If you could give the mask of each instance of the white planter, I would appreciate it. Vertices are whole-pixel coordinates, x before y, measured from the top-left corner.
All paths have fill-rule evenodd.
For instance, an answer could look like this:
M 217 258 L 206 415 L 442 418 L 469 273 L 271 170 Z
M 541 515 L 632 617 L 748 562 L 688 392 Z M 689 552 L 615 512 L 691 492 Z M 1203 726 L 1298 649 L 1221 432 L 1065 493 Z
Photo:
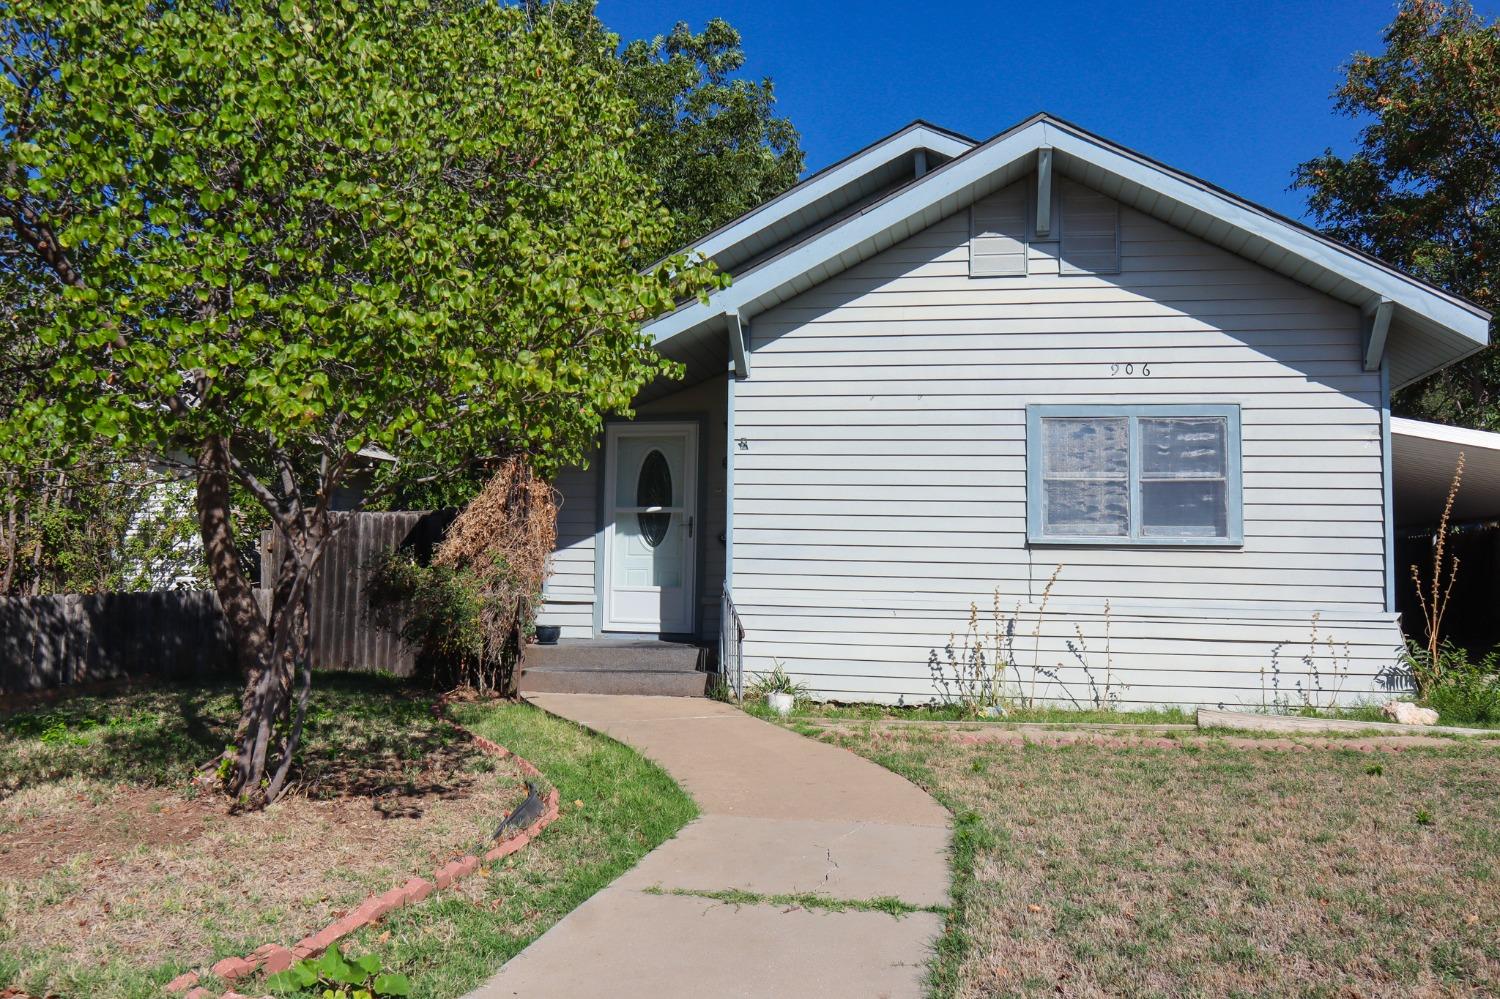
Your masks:
M 789 715 L 794 705 L 794 697 L 791 693 L 779 692 L 773 692 L 766 695 L 767 702 L 771 709 L 780 716 L 785 717 Z

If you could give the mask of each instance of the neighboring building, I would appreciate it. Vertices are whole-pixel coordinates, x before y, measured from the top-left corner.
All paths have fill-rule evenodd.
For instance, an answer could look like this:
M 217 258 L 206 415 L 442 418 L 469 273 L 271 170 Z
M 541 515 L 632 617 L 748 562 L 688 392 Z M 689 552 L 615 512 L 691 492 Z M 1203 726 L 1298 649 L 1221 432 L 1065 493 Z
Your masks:
M 686 364 L 686 380 L 649 386 L 632 421 L 611 422 L 589 467 L 563 474 L 558 547 L 542 620 L 575 641 L 625 635 L 717 641 L 724 595 L 743 621 L 745 669 L 758 673 L 778 662 L 825 699 L 920 702 L 939 696 L 928 661 L 966 628 L 971 605 L 1016 614 L 1016 661 L 1058 671 L 1039 692 L 1062 703 L 1096 698 L 1107 667 L 1120 703 L 1253 703 L 1321 681 L 1323 700 L 1385 694 L 1402 640 L 1395 611 L 1389 393 L 1483 347 L 1491 317 L 1482 309 L 1300 225 L 1053 117 L 1040 114 L 982 144 L 919 122 L 838 163 L 694 245 L 734 276 L 732 286 L 650 323 L 661 353 Z

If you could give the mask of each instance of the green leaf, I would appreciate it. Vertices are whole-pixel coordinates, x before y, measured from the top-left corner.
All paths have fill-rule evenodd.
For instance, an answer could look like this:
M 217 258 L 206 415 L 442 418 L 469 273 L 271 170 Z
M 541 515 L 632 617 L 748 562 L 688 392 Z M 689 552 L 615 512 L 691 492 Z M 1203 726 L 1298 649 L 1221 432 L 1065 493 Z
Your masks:
M 352 964 L 367 976 L 376 974 L 381 970 L 381 962 L 377 954 L 371 953 L 367 953 L 353 960 Z
M 412 503 L 436 473 L 473 468 L 475 454 L 525 452 L 542 475 L 585 457 L 605 417 L 624 413 L 639 390 L 664 368 L 640 319 L 721 286 L 711 267 L 676 256 L 652 262 L 796 178 L 796 139 L 779 128 L 765 84 L 723 79 L 708 65 L 738 64 L 740 45 L 726 25 L 705 37 L 681 29 L 669 44 L 644 43 L 633 62 L 592 17 L 529 19 L 521 4 L 439 4 L 443 17 L 417 16 L 403 3 L 163 4 L 160 16 L 142 17 L 140 0 L 16 0 L 16 24 L 45 24 L 49 45 L 13 46 L 10 78 L 35 80 L 24 141 L 0 135 L 0 151 L 21 168 L 7 183 L 45 218 L 68 220 L 56 240 L 84 263 L 80 285 L 55 280 L 39 256 L 14 258 L 0 355 L 42 375 L 0 385 L 0 450 L 32 457 L 84 453 L 100 459 L 178 453 L 217 435 L 245 446 L 233 456 L 261 481 L 279 481 L 277 458 L 256 448 L 276 440 L 296 471 L 295 491 L 305 499 L 334 494 L 366 465 L 344 454 L 374 441 L 401 460 L 385 474 Z M 237 490 L 233 518 L 258 527 L 271 513 Z M 479 484 L 475 473 L 448 488 L 443 504 L 464 502 Z M 660 120 L 655 109 L 691 106 L 692 121 Z
M 311 962 L 302 961 L 285 970 L 267 977 L 266 987 L 272 991 L 281 994 L 295 993 L 317 984 L 318 976 L 312 969 Z
M 364 977 L 345 959 L 336 945 L 327 950 L 317 961 L 315 970 L 324 979 L 343 984 L 355 984 L 363 981 Z
M 404 974 L 388 973 L 377 976 L 372 984 L 376 994 L 382 996 L 407 996 L 411 994 L 410 983 Z

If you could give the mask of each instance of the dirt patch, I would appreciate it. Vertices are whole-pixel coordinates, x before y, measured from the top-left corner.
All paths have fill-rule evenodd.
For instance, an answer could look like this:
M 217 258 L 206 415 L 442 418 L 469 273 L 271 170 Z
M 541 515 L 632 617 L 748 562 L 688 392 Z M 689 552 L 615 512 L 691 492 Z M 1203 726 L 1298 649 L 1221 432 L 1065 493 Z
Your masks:
M 170 759 L 143 735 L 157 709 L 149 695 L 127 695 L 129 702 L 84 723 L 71 716 L 11 729 L 18 734 L 0 752 L 25 765 L 0 804 L 0 967 L 16 969 L 7 982 L 34 995 L 97 996 L 139 994 L 142 977 L 161 984 L 181 970 L 274 942 L 286 944 L 327 925 L 362 901 L 487 843 L 501 820 L 526 794 L 524 777 L 511 761 L 495 760 L 433 718 L 428 704 L 399 691 L 357 690 L 330 689 L 312 717 L 313 741 L 298 785 L 264 812 L 230 815 L 224 798 L 196 791 L 187 780 L 163 780 L 191 773 L 208 740 L 182 739 Z M 132 752 L 152 753 L 150 780 L 121 780 Z M 176 703 L 161 706 L 163 723 L 171 722 Z
M 70 862 L 77 855 L 88 854 L 95 865 L 106 865 L 151 843 L 191 843 L 223 810 L 221 805 L 202 800 L 184 800 L 181 795 L 159 790 L 118 786 L 107 790 L 82 787 L 70 794 L 72 802 L 58 802 L 35 815 L 6 822 L 4 838 L 0 840 L 0 879 L 34 877 Z

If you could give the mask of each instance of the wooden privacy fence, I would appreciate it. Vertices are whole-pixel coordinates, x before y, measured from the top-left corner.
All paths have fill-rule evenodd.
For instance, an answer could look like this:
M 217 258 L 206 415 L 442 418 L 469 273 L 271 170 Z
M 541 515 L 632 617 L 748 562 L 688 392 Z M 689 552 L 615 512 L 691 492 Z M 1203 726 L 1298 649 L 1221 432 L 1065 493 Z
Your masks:
M 236 668 L 234 651 L 216 595 L 206 591 L 158 591 L 152 592 L 0 598 L 0 696 L 138 676 L 189 677 L 231 672 Z M 346 514 L 313 579 L 310 598 L 310 650 L 314 668 L 389 672 L 408 677 L 415 669 L 415 659 L 394 630 L 377 626 L 371 619 L 363 587 L 379 554 L 392 550 L 407 551 L 425 562 L 455 515 L 452 511 Z M 264 535 L 261 548 L 262 580 L 273 578 L 277 555 L 269 535 Z M 269 595 L 262 589 L 257 595 L 264 602 Z
M 13 694 L 143 675 L 186 677 L 232 671 L 234 667 L 234 653 L 217 599 L 211 592 L 185 591 L 152 592 L 0 598 L 0 693 Z
M 415 658 L 394 629 L 379 627 L 372 621 L 364 589 L 373 564 L 381 554 L 394 550 L 406 551 L 425 563 L 456 515 L 452 510 L 425 512 L 378 512 L 334 515 L 344 520 L 320 561 L 310 588 L 310 657 L 314 668 L 366 671 L 383 671 L 409 677 L 415 669 Z M 273 580 L 279 555 L 271 531 L 261 537 L 261 580 Z

